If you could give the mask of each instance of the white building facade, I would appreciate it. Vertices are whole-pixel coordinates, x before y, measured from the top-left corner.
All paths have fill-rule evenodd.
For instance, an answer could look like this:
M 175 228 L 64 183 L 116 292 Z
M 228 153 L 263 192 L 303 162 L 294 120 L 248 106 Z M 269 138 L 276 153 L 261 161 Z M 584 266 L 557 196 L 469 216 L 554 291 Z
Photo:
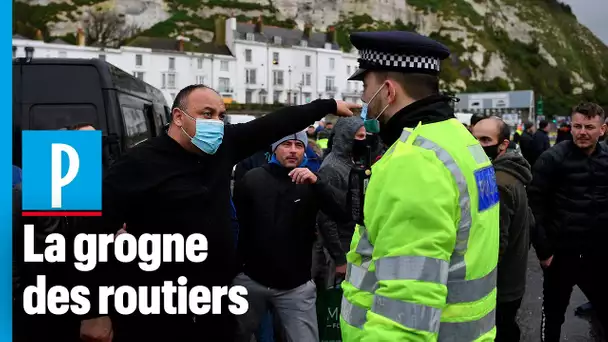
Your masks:
M 100 58 L 129 73 L 162 91 L 168 104 L 171 105 L 178 91 L 186 86 L 197 83 L 205 84 L 217 90 L 228 102 L 232 102 L 236 70 L 236 59 L 232 56 L 204 54 L 205 53 L 170 51 L 160 51 L 149 48 L 124 46 L 118 49 L 113 49 L 63 44 L 52 44 L 34 40 L 13 39 L 13 57 L 26 57 L 25 47 L 34 47 L 33 58 Z
M 333 98 L 359 102 L 362 92 L 362 83 L 346 80 L 357 68 L 357 55 L 352 53 L 344 53 L 323 33 L 312 34 L 308 31 L 290 30 L 273 27 L 265 29 L 258 24 L 238 24 L 234 42 L 234 50 L 237 63 L 235 98 L 238 103 L 270 104 L 274 103 L 297 104 L 307 103 L 319 98 Z
M 311 33 L 310 27 L 302 31 L 269 27 L 265 29 L 262 24 L 237 24 L 235 18 L 230 18 L 215 28 L 226 30 L 222 33 L 226 53 L 218 54 L 183 50 L 183 41 L 166 38 L 146 38 L 146 42 L 156 41 L 156 47 L 123 46 L 117 49 L 103 48 L 63 43 L 50 43 L 13 37 L 13 57 L 26 57 L 25 47 L 33 48 L 33 58 L 100 58 L 160 89 L 170 105 L 180 89 L 191 84 L 205 84 L 217 90 L 225 99 L 226 103 L 235 102 L 245 104 L 267 104 L 280 103 L 293 105 L 307 103 L 319 98 L 332 98 L 360 102 L 363 88 L 361 82 L 346 80 L 357 69 L 357 53 L 343 53 L 335 43 L 335 33 Z

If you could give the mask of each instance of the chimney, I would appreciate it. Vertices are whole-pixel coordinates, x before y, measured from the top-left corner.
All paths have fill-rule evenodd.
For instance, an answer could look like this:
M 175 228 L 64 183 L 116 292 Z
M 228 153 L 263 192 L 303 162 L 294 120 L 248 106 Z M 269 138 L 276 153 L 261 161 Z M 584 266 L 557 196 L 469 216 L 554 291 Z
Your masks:
M 176 38 L 178 42 L 178 51 L 183 52 L 184 52 L 185 49 L 184 42 L 188 42 L 190 39 L 184 36 L 183 33 L 176 37 Z
M 255 27 L 254 32 L 256 33 L 260 33 L 260 35 L 263 31 L 263 19 L 261 15 L 258 18 L 257 22 L 255 23 Z
M 226 20 L 224 17 L 220 16 L 215 19 L 215 23 L 214 38 L 213 40 L 215 45 L 219 46 L 223 46 L 226 45 Z
M 308 23 L 306 23 L 304 29 L 303 34 L 303 38 L 301 39 L 308 40 L 311 38 L 312 28 L 312 24 Z
M 82 28 L 78 28 L 77 35 L 77 45 L 80 46 L 85 46 L 85 37 L 84 32 Z
M 335 28 L 334 26 L 330 26 L 327 28 L 326 37 L 326 43 L 336 44 L 337 40 L 336 39 L 336 35 Z

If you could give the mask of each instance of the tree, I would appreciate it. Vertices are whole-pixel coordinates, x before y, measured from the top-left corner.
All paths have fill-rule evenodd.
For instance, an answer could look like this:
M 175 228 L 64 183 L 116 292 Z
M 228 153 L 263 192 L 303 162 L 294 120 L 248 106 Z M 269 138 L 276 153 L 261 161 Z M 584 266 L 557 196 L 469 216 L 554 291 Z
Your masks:
M 98 9 L 89 9 L 86 13 L 83 21 L 84 31 L 88 45 L 104 47 L 117 47 L 125 43 L 125 41 L 139 33 L 140 29 L 136 25 L 127 23 L 125 19 L 124 14 L 120 14 L 114 10 L 96 8 Z

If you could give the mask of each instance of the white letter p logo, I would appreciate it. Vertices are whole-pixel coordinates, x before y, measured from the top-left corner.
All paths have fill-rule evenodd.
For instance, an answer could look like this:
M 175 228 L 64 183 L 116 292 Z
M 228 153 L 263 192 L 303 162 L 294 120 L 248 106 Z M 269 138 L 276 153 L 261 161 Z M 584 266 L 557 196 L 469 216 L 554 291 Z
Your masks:
M 56 143 L 51 146 L 52 151 L 51 158 L 51 192 L 52 208 L 61 208 L 62 204 L 62 188 L 66 186 L 74 180 L 79 170 L 79 157 L 77 151 L 70 145 Z M 69 167 L 65 177 L 62 177 L 62 151 L 67 154 L 69 161 Z

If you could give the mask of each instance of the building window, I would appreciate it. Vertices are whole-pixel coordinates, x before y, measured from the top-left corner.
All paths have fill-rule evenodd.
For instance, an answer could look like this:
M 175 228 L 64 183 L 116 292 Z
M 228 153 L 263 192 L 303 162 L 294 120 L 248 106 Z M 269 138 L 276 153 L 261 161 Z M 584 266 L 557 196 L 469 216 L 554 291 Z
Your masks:
M 273 91 L 273 103 L 280 103 L 281 92 L 279 92 L 275 91 L 274 93 Z
M 279 46 L 282 42 L 282 38 L 279 36 L 274 36 L 274 44 L 279 44 Z
M 201 75 L 197 75 L 196 78 L 196 84 L 205 84 L 205 76 Z
M 59 58 L 66 58 L 67 56 L 67 52 L 65 51 L 60 51 L 58 54 Z
M 245 103 L 252 103 L 252 96 L 253 92 L 249 90 L 247 91 L 246 92 Z
M 279 63 L 279 53 L 277 52 L 273 52 L 273 59 L 272 63 L 275 65 L 278 65 Z
M 177 74 L 168 72 L 169 73 L 163 73 L 162 76 L 162 88 L 165 89 L 175 89 L 176 87 L 176 75 Z
M 303 47 L 307 47 L 308 45 L 308 41 L 306 40 L 301 40 L 301 46 Z
M 252 50 L 250 49 L 246 49 L 245 52 L 245 61 L 247 62 L 251 62 L 252 60 Z
M 349 64 L 347 67 L 347 77 L 350 77 L 351 73 L 351 67 Z
M 225 72 L 229 71 L 229 62 L 227 61 L 220 61 L 220 71 L 224 71 Z
M 106 55 L 104 54 L 99 54 L 98 57 L 99 59 L 105 61 L 106 59 Z
M 281 86 L 284 84 L 283 79 L 283 74 L 284 74 L 282 70 L 274 70 L 273 73 L 273 85 L 277 86 Z
M 252 33 L 246 33 L 246 40 L 250 41 L 254 41 L 254 34 Z
M 329 61 L 329 66 L 330 70 L 334 70 L 335 68 L 335 60 L 334 58 L 330 58 Z
M 310 55 L 306 55 L 305 58 L 305 67 L 311 67 L 311 57 Z
M 335 77 L 331 76 L 327 76 L 326 79 L 326 91 L 329 92 L 335 92 Z
M 138 66 L 142 66 L 143 64 L 143 58 L 141 54 L 136 54 L 135 57 L 135 65 Z
M 304 85 L 307 86 L 311 86 L 311 81 L 312 75 L 310 73 L 306 73 L 308 74 L 305 74 Z
M 247 69 L 246 72 L 246 78 L 245 83 L 248 84 L 256 84 L 256 69 Z
M 202 69 L 203 67 L 203 58 L 199 57 L 198 59 L 197 57 L 197 67 L 198 69 Z
M 144 72 L 137 71 L 133 73 L 134 77 L 135 77 L 141 80 L 144 80 Z
M 169 57 L 168 69 L 171 70 L 175 70 L 175 58 L 173 57 Z
M 229 78 L 221 77 L 219 78 L 218 87 L 220 92 L 231 92 L 230 85 L 230 80 Z

